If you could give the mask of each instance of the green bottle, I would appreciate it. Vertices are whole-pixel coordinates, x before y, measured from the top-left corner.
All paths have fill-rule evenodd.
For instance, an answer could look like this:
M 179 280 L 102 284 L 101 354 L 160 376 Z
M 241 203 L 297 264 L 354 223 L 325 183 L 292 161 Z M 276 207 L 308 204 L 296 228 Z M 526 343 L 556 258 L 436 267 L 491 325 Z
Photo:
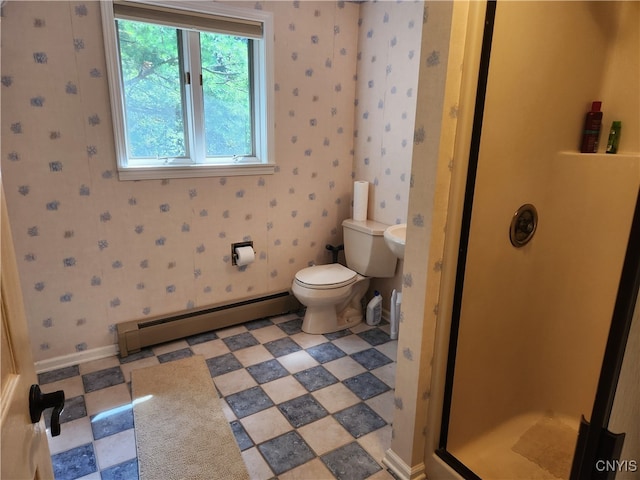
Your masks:
M 607 154 L 613 154 L 617 153 L 618 149 L 621 131 L 621 121 L 613 121 L 610 131 L 607 144 L 606 151 Z

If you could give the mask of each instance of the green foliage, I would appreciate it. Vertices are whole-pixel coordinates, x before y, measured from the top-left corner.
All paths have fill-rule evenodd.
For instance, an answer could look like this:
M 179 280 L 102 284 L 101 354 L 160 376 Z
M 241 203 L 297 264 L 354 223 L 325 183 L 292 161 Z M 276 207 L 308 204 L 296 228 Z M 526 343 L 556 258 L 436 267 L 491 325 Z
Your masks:
M 119 20 L 117 24 L 124 91 L 129 154 L 134 158 L 155 157 L 177 157 L 186 156 L 186 111 L 184 106 L 183 63 L 180 43 L 187 33 L 177 29 L 149 23 Z M 248 39 L 228 35 L 200 32 L 200 36 L 205 122 L 204 131 L 195 135 L 206 135 L 206 155 L 211 156 L 247 155 L 252 153 L 251 87 L 249 62 L 250 44 Z M 193 87 L 199 88 L 198 82 L 194 78 Z
M 249 67 L 249 41 L 243 38 L 220 34 L 202 33 L 200 37 L 204 95 L 205 99 L 205 129 L 207 141 L 207 155 L 245 155 L 252 154 L 251 107 Z

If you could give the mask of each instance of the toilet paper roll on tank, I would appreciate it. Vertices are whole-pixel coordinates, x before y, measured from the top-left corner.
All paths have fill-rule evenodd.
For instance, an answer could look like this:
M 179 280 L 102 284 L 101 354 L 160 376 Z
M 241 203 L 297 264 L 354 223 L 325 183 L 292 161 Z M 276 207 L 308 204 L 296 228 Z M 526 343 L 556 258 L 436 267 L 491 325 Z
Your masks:
M 363 221 L 367 220 L 368 210 L 368 204 L 369 182 L 365 181 L 354 181 L 353 208 L 353 219 L 357 221 Z

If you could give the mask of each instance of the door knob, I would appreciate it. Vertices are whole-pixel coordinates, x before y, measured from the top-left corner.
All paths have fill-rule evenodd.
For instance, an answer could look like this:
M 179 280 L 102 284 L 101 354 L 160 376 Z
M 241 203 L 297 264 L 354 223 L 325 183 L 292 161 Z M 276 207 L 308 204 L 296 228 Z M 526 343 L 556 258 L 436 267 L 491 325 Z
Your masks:
M 42 413 L 45 409 L 53 407 L 51 418 L 51 433 L 52 437 L 58 436 L 61 430 L 60 423 L 60 415 L 64 408 L 65 398 L 64 391 L 61 390 L 50 393 L 42 393 L 38 384 L 33 384 L 30 389 L 29 400 L 29 410 L 32 423 L 36 423 L 40 420 Z

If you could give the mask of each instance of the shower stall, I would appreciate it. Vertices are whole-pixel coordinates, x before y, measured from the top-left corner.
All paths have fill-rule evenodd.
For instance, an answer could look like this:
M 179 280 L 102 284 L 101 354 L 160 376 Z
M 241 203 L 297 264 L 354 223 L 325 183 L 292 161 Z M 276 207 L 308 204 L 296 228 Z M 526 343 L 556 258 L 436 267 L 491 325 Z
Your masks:
M 438 406 L 440 426 L 435 450 L 459 474 L 467 478 L 500 479 L 569 479 L 583 416 L 589 421 L 596 397 L 640 184 L 640 1 L 511 2 L 499 0 L 486 5 L 474 118 L 467 156 L 466 186 L 462 188 L 455 282 L 451 282 L 451 313 L 445 342 L 436 345 L 436 360 L 440 359 L 442 381 L 434 371 L 433 404 Z M 593 101 L 601 101 L 604 113 L 598 153 L 579 153 L 584 117 Z M 622 139 L 617 155 L 605 153 L 609 126 L 615 121 L 622 121 Z M 442 478 L 440 473 L 427 469 L 427 478 Z

